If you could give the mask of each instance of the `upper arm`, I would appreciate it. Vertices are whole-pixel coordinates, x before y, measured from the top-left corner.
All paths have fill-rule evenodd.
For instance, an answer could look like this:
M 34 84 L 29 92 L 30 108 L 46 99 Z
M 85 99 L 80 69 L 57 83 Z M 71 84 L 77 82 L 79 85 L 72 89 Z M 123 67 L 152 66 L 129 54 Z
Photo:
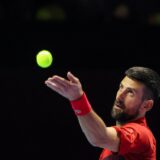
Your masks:
M 120 137 L 119 137 L 117 132 L 115 128 L 113 127 L 106 127 L 106 139 L 102 141 L 102 143 L 98 145 L 102 145 L 100 147 L 109 149 L 109 150 L 114 152 L 118 152 L 120 143 Z

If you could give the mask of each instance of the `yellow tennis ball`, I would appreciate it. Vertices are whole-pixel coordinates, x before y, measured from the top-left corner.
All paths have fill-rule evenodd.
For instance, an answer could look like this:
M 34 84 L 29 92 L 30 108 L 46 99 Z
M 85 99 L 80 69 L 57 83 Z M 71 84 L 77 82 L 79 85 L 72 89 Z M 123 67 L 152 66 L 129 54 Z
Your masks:
M 43 68 L 47 68 L 48 67 L 52 64 L 53 60 L 53 58 L 51 52 L 50 52 L 47 50 L 43 50 L 39 52 L 38 53 L 36 56 L 36 61 L 39 66 Z

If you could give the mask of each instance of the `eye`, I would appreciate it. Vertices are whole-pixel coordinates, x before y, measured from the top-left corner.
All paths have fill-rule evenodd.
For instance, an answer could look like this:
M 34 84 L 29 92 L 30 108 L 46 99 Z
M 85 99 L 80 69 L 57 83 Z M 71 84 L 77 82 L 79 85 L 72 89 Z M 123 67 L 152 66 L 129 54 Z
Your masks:
M 127 92 L 131 95 L 133 96 L 135 92 L 131 89 L 128 89 Z

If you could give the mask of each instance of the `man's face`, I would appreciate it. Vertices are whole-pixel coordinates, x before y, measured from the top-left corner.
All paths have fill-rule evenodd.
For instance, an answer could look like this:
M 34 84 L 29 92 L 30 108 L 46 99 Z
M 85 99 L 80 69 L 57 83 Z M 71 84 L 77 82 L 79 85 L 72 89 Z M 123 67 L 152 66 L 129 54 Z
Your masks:
M 126 76 L 121 82 L 119 88 L 119 89 L 117 92 L 116 99 L 113 106 L 111 114 L 114 119 L 121 123 L 124 123 L 128 121 L 136 118 L 140 113 L 140 108 L 143 103 L 143 99 L 144 85 L 141 83 L 135 80 L 133 80 L 129 78 Z

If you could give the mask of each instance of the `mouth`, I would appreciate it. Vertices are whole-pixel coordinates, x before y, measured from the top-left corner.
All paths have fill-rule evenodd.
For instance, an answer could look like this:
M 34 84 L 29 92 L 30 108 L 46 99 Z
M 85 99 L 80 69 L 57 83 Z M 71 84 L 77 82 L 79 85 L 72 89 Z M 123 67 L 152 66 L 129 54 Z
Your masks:
M 120 106 L 116 105 L 114 105 L 114 108 L 119 110 L 123 110 L 122 109 Z
M 114 105 L 116 108 L 123 109 L 124 108 L 123 105 L 117 102 L 116 101 Z

